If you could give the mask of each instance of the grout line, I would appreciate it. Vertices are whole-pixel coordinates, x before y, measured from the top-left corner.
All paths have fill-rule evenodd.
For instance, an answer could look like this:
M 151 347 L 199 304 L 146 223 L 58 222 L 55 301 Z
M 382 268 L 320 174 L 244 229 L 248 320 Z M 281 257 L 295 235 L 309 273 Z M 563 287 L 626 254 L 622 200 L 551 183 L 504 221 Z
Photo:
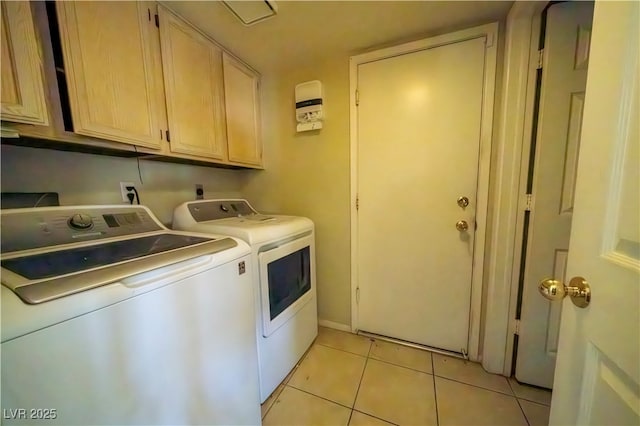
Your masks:
M 355 405 L 359 392 L 362 382 L 366 369 L 369 360 L 368 355 L 366 359 L 365 357 L 365 363 L 362 371 L 360 380 L 359 381 L 358 386 L 354 399 L 352 408 L 356 406 Z M 371 350 L 371 346 L 370 344 L 369 353 Z
M 346 408 L 352 411 L 352 407 L 350 407 L 341 403 L 328 399 L 328 398 L 317 395 L 303 389 L 301 389 L 287 383 L 286 387 L 290 387 L 297 390 L 307 394 L 321 399 L 340 406 Z
M 351 409 L 348 421 L 347 420 L 347 425 L 350 425 L 351 420 L 353 413 L 353 411 L 355 410 Z
M 524 418 L 527 423 L 527 425 L 532 426 L 528 419 L 520 402 L 518 398 L 515 398 L 520 409 Z
M 519 399 L 534 403 L 545 406 L 550 407 L 550 404 L 548 404 L 538 401 L 525 397 L 519 396 L 515 391 L 514 387 L 511 382 L 511 377 L 507 379 L 507 380 L 512 391 L 518 400 Z M 518 382 L 516 378 L 513 379 L 521 386 L 526 387 L 530 387 L 537 390 L 550 392 L 547 389 Z
M 472 384 L 460 381 L 461 380 L 453 379 L 448 377 L 436 375 L 433 376 L 436 377 L 447 380 L 462 384 L 476 388 L 488 391 L 502 395 L 510 397 L 517 398 L 515 395 L 513 395 L 499 391 Z
M 432 374 L 433 382 L 434 395 L 436 414 L 436 425 L 438 426 L 440 425 L 439 416 L 438 405 L 437 392 L 435 380 L 435 368 L 433 358 L 433 356 L 431 356 L 431 361 L 432 371 L 434 374 L 433 376 Z
M 431 372 L 427 372 L 413 368 L 398 364 L 388 361 L 382 359 L 376 358 L 371 357 L 370 359 L 398 367 L 406 369 L 425 374 L 434 376 L 435 375 Z
M 336 350 L 351 354 L 356 355 L 361 357 L 365 357 L 368 355 L 364 355 L 353 352 L 343 349 L 332 346 L 326 344 L 320 343 L 315 343 L 315 345 L 319 345 L 325 347 Z
M 271 403 L 265 412 L 261 417 L 261 419 L 264 419 L 276 403 L 280 395 L 284 389 L 286 385 L 282 382 L 280 386 L 279 384 L 278 386 L 274 392 L 274 393 L 278 391 L 278 387 L 280 390 L 274 398 L 273 402 Z M 271 397 L 271 395 L 267 398 Z
M 386 420 L 382 418 L 363 411 L 357 410 L 355 409 L 351 411 L 353 411 L 369 416 L 393 425 L 397 426 L 399 425 L 388 420 Z

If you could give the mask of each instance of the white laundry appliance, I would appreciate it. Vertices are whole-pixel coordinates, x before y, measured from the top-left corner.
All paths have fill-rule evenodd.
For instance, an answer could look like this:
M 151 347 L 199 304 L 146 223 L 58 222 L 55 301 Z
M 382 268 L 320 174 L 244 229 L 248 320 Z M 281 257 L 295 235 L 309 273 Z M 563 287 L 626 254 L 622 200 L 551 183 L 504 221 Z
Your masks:
M 0 213 L 2 251 L 0 259 L 2 276 L 1 297 L 1 399 L 3 424 L 111 425 L 116 424 L 260 424 L 260 415 L 257 358 L 250 248 L 240 239 L 167 230 L 145 206 L 76 206 L 4 210 Z
M 307 218 L 281 215 L 264 215 L 257 213 L 247 201 L 242 199 L 196 200 L 182 204 L 174 210 L 173 229 L 228 235 L 243 239 L 251 246 L 254 274 L 255 301 L 260 381 L 261 403 L 270 395 L 292 369 L 312 343 L 317 335 L 317 307 L 315 274 L 315 238 L 313 222 Z

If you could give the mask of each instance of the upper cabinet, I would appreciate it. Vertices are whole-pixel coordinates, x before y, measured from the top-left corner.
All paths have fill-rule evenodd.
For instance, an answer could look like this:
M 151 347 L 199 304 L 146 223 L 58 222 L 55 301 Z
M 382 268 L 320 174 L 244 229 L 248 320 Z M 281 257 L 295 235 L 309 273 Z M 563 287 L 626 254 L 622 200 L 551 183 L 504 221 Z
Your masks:
M 228 158 L 230 162 L 246 165 L 262 166 L 262 146 L 260 136 L 260 116 L 259 77 L 255 72 L 225 52 L 223 56 L 224 85 L 227 135 L 228 145 Z
M 41 125 L 48 125 L 48 119 L 38 43 L 29 2 L 10 2 L 4 1 L 0 3 L 1 11 L 1 56 L 0 60 L 1 72 L 1 119 L 16 122 Z
M 84 135 L 153 148 L 159 148 L 166 128 L 162 103 L 162 88 L 160 62 L 155 23 L 155 4 L 142 2 L 65 2 L 57 2 L 57 10 L 68 92 L 73 120 L 74 132 Z
M 190 25 L 164 7 L 159 6 L 160 35 L 168 121 L 170 133 L 170 148 L 173 152 L 226 161 L 226 139 L 223 92 L 222 59 L 222 50 L 215 44 Z

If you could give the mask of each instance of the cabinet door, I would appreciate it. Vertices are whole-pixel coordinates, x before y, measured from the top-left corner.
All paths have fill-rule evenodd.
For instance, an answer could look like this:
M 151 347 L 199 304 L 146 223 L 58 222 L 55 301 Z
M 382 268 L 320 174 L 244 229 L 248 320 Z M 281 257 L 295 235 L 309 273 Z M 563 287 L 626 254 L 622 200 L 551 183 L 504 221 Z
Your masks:
M 224 113 L 222 97 L 222 50 L 199 32 L 167 9 L 159 6 L 161 48 L 171 149 L 174 152 L 216 159 L 225 160 L 226 150 L 226 138 L 224 126 Z
M 32 15 L 29 2 L 8 2 L 4 1 L 0 3 L 1 11 L 1 56 L 0 61 L 1 71 L 0 75 L 1 83 L 1 119 L 5 120 L 33 124 L 48 125 L 48 120 L 39 52 Z
M 228 149 L 228 158 L 230 162 L 260 166 L 262 165 L 262 147 L 260 135 L 260 102 L 258 88 L 259 77 L 255 72 L 228 54 L 224 53 L 223 58 L 225 101 Z
M 160 146 L 162 124 L 159 111 L 162 106 L 162 83 L 157 80 L 154 67 L 159 65 L 156 56 L 160 54 L 153 48 L 153 38 L 157 35 L 151 7 L 143 2 L 58 2 L 57 7 L 66 76 L 75 133 L 137 145 L 155 148 Z

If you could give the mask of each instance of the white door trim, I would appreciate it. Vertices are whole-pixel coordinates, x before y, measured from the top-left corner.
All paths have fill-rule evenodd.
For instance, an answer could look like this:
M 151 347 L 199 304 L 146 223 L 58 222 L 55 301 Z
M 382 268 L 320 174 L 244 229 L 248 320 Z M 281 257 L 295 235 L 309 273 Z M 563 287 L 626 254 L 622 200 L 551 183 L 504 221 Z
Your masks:
M 510 376 L 512 367 L 513 337 L 515 330 L 515 313 L 517 301 L 518 281 L 524 225 L 519 211 L 523 210 L 531 137 L 533 111 L 534 107 L 538 42 L 540 33 L 540 16 L 548 2 L 515 2 L 507 17 L 502 94 L 502 100 L 499 119 L 500 123 L 497 151 L 495 183 L 495 206 L 489 243 L 491 254 L 488 264 L 487 297 L 482 359 L 482 366 L 489 372 Z
M 358 218 L 356 206 L 357 188 L 358 190 L 357 150 L 358 136 L 357 132 L 358 110 L 356 105 L 357 75 L 357 65 L 439 46 L 476 38 L 486 37 L 485 71 L 483 89 L 485 95 L 483 99 L 480 141 L 476 218 L 477 226 L 473 259 L 469 345 L 469 357 L 473 360 L 479 360 L 480 334 L 482 299 L 482 291 L 485 239 L 489 190 L 489 179 L 493 121 L 497 43 L 498 37 L 498 23 L 492 23 L 468 29 L 357 55 L 350 58 L 350 162 L 351 230 L 351 328 L 354 333 L 358 331 L 358 307 L 357 303 L 358 273 L 357 261 L 358 257 Z

